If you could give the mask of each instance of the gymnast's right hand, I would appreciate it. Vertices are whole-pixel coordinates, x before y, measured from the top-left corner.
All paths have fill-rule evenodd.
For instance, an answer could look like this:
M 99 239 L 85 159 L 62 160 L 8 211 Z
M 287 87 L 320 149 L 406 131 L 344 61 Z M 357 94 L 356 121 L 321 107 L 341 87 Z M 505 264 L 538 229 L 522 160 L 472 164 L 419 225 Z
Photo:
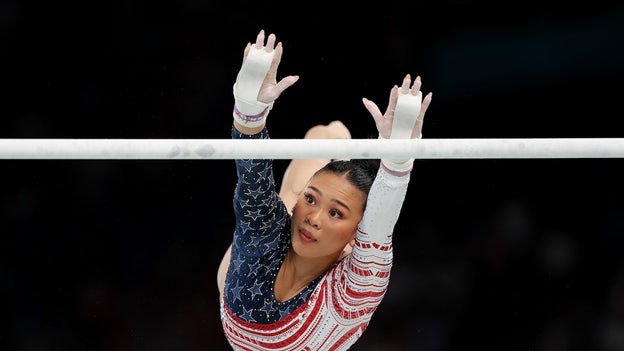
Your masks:
M 269 111 L 272 107 L 274 102 L 281 94 L 285 90 L 292 85 L 300 78 L 296 75 L 289 75 L 277 82 L 277 71 L 281 58 L 283 50 L 281 42 L 276 43 L 276 36 L 270 33 L 264 45 L 265 33 L 262 29 L 258 34 L 254 44 L 248 43 L 244 51 L 242 65 L 233 88 L 235 103 L 233 116 L 235 121 L 244 128 L 259 129 L 263 128 Z
M 374 118 L 376 126 L 379 132 L 379 137 L 385 139 L 418 139 L 422 136 L 421 132 L 425 113 L 431 101 L 432 97 L 431 93 L 427 94 L 423 100 L 420 89 L 421 85 L 421 79 L 418 75 L 412 83 L 411 77 L 408 73 L 404 78 L 400 88 L 396 85 L 392 88 L 389 101 L 386 112 L 383 115 L 378 106 L 372 101 L 365 98 L 362 100 L 365 106 Z M 395 159 L 381 159 L 381 165 L 392 174 L 401 175 L 405 175 L 411 171 L 414 160 L 414 158 L 397 160 Z

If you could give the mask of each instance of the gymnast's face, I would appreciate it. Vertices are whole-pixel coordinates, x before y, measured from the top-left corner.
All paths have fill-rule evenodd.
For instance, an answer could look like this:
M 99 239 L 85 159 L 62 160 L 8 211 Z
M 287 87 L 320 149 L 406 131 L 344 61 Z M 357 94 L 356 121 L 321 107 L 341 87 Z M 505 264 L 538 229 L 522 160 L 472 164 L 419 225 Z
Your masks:
M 355 239 L 357 227 L 363 215 L 363 209 L 366 196 L 362 191 L 353 185 L 342 175 L 338 175 L 328 172 L 320 172 L 312 177 L 297 200 L 293 209 L 291 235 L 293 249 L 299 255 L 312 258 L 329 257 L 335 258 L 339 257 L 346 244 Z

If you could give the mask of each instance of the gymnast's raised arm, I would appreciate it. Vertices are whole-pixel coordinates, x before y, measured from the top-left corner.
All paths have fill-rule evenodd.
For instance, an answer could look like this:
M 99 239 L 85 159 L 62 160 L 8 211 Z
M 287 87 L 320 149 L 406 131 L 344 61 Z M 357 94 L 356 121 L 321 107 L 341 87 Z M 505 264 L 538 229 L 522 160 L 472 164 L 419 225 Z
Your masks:
M 276 36 L 272 34 L 265 38 L 265 30 L 260 30 L 254 43 L 248 43 L 244 50 L 242 65 L 233 88 L 233 93 L 235 100 L 233 111 L 234 127 L 243 134 L 254 135 L 262 131 L 265 126 L 268 114 L 277 98 L 300 78 L 296 75 L 289 75 L 277 82 L 277 71 L 281 58 L 283 50 L 281 42 L 276 42 Z M 226 276 L 231 254 L 231 244 L 227 249 L 220 263 L 217 273 L 217 284 L 220 296 L 223 294 Z

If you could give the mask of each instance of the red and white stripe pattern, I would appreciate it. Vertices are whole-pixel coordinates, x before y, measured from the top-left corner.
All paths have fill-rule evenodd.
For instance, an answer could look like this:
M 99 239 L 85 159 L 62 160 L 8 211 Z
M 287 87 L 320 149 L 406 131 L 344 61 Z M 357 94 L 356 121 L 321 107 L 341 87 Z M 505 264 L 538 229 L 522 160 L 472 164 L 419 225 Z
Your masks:
M 390 267 L 389 263 L 379 265 L 372 262 L 362 262 L 351 256 L 332 269 L 322 280 L 306 303 L 282 320 L 271 324 L 258 324 L 246 322 L 232 314 L 222 301 L 221 309 L 224 331 L 234 350 L 347 350 L 363 333 L 387 289 Z M 370 266 L 377 266 L 386 271 L 377 271 Z M 343 274 L 345 270 L 351 270 L 347 275 Z

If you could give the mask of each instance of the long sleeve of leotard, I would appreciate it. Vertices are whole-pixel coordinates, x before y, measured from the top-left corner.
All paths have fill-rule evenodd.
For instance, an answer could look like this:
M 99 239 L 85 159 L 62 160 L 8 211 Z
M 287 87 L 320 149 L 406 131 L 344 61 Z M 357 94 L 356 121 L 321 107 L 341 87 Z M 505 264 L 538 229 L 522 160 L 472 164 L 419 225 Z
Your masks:
M 356 241 L 351 256 L 340 275 L 344 278 L 346 274 L 342 291 L 342 306 L 347 309 L 351 306 L 358 306 L 359 311 L 366 310 L 372 312 L 377 308 L 386 292 L 389 281 L 393 259 L 392 242 L 394 227 L 398 219 L 407 191 L 410 175 L 398 177 L 388 173 L 381 167 L 369 192 L 367 206 L 357 232 Z
M 358 238 L 362 241 L 368 241 L 382 245 L 391 245 L 394 227 L 399 217 L 406 194 L 409 181 L 410 181 L 410 174 L 399 176 L 392 175 L 380 167 L 375 180 L 370 190 L 365 211 L 359 227 Z
M 287 219 L 288 215 L 284 205 L 276 191 L 276 186 L 273 173 L 272 160 L 268 159 L 239 159 L 235 161 L 237 173 L 237 180 L 233 201 L 236 224 L 234 239 L 234 250 L 244 250 L 245 256 L 259 256 L 266 253 L 269 247 L 276 247 L 279 230 Z M 231 136 L 235 139 L 269 139 L 268 133 L 266 129 L 255 135 L 244 135 L 233 128 Z

